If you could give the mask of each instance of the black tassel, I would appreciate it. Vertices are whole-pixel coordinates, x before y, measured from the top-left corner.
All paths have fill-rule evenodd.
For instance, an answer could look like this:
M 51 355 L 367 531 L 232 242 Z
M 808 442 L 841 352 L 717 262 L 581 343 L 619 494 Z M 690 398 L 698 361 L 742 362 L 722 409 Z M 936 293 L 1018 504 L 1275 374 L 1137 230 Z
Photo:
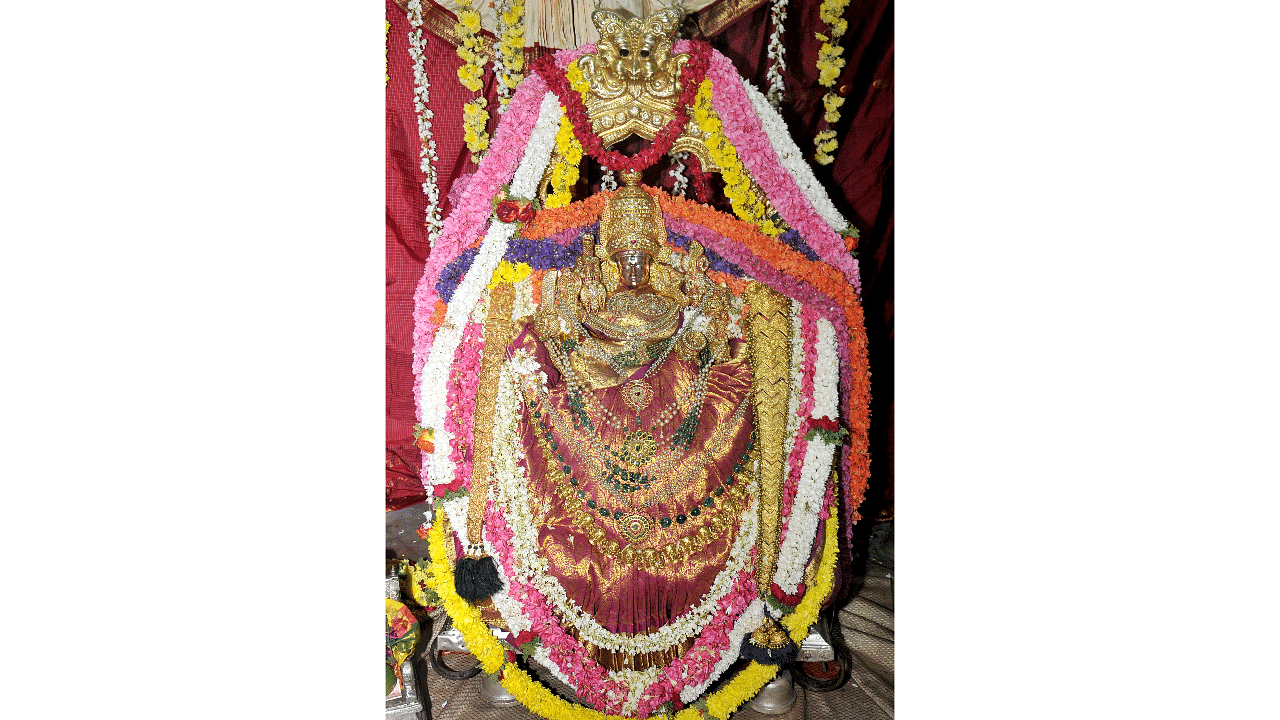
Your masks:
M 494 559 L 486 554 L 478 557 L 466 556 L 458 558 L 455 569 L 455 588 L 458 595 L 469 602 L 489 597 L 502 589 L 502 582 Z
M 798 647 L 774 620 L 766 618 L 759 629 L 743 638 L 739 655 L 763 665 L 781 665 L 794 661 L 798 655 Z

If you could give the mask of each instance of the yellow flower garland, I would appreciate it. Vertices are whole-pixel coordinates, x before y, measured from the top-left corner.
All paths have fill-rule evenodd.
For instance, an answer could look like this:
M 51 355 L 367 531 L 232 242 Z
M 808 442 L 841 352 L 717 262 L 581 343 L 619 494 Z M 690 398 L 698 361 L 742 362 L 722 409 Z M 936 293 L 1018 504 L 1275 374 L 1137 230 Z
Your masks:
M 817 63 L 819 74 L 818 83 L 826 87 L 833 87 L 846 63 L 842 55 L 843 49 L 838 43 L 838 39 L 847 31 L 848 23 L 842 16 L 850 0 L 824 0 L 820 7 L 820 19 L 828 25 L 828 34 L 815 33 L 815 37 L 822 42 Z M 834 131 L 824 130 L 815 137 L 816 154 L 815 161 L 825 165 L 834 161 L 832 153 L 838 145 Z M 840 119 L 839 107 L 844 103 L 844 98 L 829 90 L 822 99 L 825 110 L 823 118 L 829 127 Z
M 427 586 L 436 591 L 443 606 L 455 625 L 463 635 L 468 647 L 486 673 L 495 673 L 502 668 L 505 658 L 504 650 L 491 633 L 482 619 L 480 610 L 457 595 L 454 584 L 453 574 L 447 563 L 443 537 L 443 522 L 435 522 L 428 533 L 428 545 L 431 557 Z
M 444 607 L 483 670 L 491 675 L 502 670 L 501 685 L 528 709 L 549 720 L 626 720 L 620 717 L 568 702 L 532 679 L 517 664 L 504 662 L 505 651 L 482 620 L 479 609 L 460 598 L 455 591 L 453 575 L 446 560 L 442 522 L 435 522 L 427 535 L 431 558 L 427 584 L 438 593 Z M 822 557 L 813 583 L 793 613 L 781 621 L 797 643 L 802 642 L 833 586 L 834 570 L 838 552 L 838 519 L 835 513 L 827 520 Z M 733 712 L 776 676 L 779 667 L 752 662 L 727 684 L 707 697 L 706 704 L 711 717 L 727 720 Z M 696 708 L 686 708 L 674 715 L 674 720 L 698 720 L 705 715 Z M 670 716 L 654 715 L 647 720 L 666 720 Z
M 585 80 L 578 65 L 576 58 L 567 66 L 566 73 L 566 78 L 569 82 L 572 89 L 580 94 L 584 96 L 584 104 L 585 102 L 585 94 L 588 90 L 590 86 Z
M 514 89 L 523 78 L 524 60 L 523 54 L 525 30 L 524 23 L 524 0 L 513 0 L 511 7 L 500 15 L 505 28 L 497 48 L 507 72 L 499 75 L 499 81 L 509 89 Z M 502 97 L 500 101 L 504 106 L 510 102 L 510 97 Z
M 490 114 L 486 111 L 487 101 L 483 96 L 477 96 L 463 105 L 463 121 L 464 139 L 472 155 L 473 162 L 479 163 L 480 157 L 489 145 L 490 136 L 486 131 Z
M 477 91 L 481 89 L 484 64 L 490 59 L 483 51 L 483 42 L 478 34 L 481 28 L 480 15 L 477 11 L 466 8 L 458 11 L 455 29 L 461 41 L 455 52 L 465 63 L 456 71 L 460 81 L 468 90 Z
M 770 211 L 751 188 L 751 178 L 739 158 L 735 148 L 723 132 L 721 121 L 711 104 L 712 83 L 710 79 L 704 79 L 695 98 L 693 117 L 701 130 L 709 136 L 705 142 L 713 162 L 719 167 L 726 184 L 725 193 L 730 200 L 735 214 L 744 221 L 755 225 L 768 235 L 777 236 L 783 231 L 772 220 Z
M 472 91 L 481 91 L 484 67 L 490 58 L 483 51 L 483 42 L 478 34 L 481 28 L 480 13 L 469 8 L 463 8 L 458 11 L 455 29 L 461 41 L 456 50 L 457 55 L 465 62 L 456 72 L 462 85 Z M 489 118 L 486 99 L 482 95 L 473 98 L 464 105 L 463 120 L 464 139 L 472 156 L 472 161 L 478 164 L 489 143 L 489 135 L 486 131 Z
M 552 193 L 547 196 L 544 207 L 553 208 L 568 205 L 572 199 L 569 189 L 576 183 L 579 177 L 579 168 L 583 154 L 583 148 L 574 135 L 572 123 L 564 113 L 563 105 L 560 125 L 555 139 L 558 161 L 553 168 L 551 177 Z

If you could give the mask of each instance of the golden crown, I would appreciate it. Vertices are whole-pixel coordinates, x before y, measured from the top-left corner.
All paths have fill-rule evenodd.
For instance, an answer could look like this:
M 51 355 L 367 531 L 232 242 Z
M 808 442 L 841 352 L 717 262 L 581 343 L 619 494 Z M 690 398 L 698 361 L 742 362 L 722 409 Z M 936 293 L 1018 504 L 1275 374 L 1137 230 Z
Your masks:
M 606 205 L 601 218 L 599 234 L 607 254 L 611 257 L 617 253 L 629 250 L 641 250 L 656 258 L 666 241 L 666 233 L 660 206 L 657 200 L 637 185 L 641 174 L 634 171 L 623 171 L 621 175 L 625 186 L 616 192 Z

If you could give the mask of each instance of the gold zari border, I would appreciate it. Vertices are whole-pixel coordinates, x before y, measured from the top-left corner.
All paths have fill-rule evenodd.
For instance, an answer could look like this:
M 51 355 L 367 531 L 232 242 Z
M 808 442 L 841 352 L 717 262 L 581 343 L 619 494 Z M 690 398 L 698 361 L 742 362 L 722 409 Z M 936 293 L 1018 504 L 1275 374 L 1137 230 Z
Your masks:
M 490 291 L 489 305 L 485 324 L 484 341 L 474 415 L 473 440 L 473 468 L 469 493 L 467 524 L 468 540 L 475 545 L 481 543 L 485 505 L 492 467 L 493 418 L 495 414 L 496 399 L 501 371 L 507 349 L 513 339 L 515 327 L 510 317 L 513 309 L 515 292 L 512 283 L 500 283 Z
M 781 491 L 786 469 L 785 442 L 790 389 L 791 325 L 789 300 L 763 284 L 752 281 L 744 291 L 744 298 L 751 308 L 747 331 L 748 351 L 753 374 L 752 378 L 756 425 L 760 455 L 760 487 L 758 545 L 759 555 L 756 571 L 757 586 L 762 595 L 770 592 L 779 552 Z

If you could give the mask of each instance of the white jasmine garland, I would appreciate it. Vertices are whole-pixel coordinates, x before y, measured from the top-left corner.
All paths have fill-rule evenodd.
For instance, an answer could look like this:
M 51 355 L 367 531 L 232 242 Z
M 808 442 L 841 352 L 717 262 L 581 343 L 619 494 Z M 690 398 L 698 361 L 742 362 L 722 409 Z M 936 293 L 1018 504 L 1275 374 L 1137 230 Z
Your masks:
M 495 16 L 495 27 L 494 34 L 497 41 L 494 46 L 493 59 L 496 82 L 496 92 L 499 102 L 496 112 L 500 115 L 506 111 L 512 90 L 507 84 L 513 74 L 505 62 L 504 54 L 499 45 L 508 31 L 508 26 L 504 17 L 505 13 L 510 10 L 512 0 L 494 0 L 493 5 Z
M 772 31 L 768 45 L 767 54 L 769 64 L 766 74 L 769 85 L 767 96 L 768 101 L 772 107 L 777 108 L 782 101 L 785 88 L 781 72 L 786 69 L 785 56 L 785 48 L 782 41 L 784 23 L 787 15 L 786 8 L 789 0 L 774 0 L 771 7 Z
M 538 117 L 520 163 L 513 177 L 510 187 L 510 196 L 518 198 L 533 198 L 537 192 L 537 187 L 549 163 L 551 153 L 555 146 L 555 136 L 558 131 L 562 112 L 559 100 L 553 92 L 547 92 L 543 97 Z
M 456 532 L 460 541 L 464 548 L 470 543 L 467 533 L 467 512 L 469 500 L 467 496 L 461 496 L 444 501 L 442 505 L 445 514 L 449 520 L 451 529 Z
M 762 124 L 763 129 L 783 167 L 793 179 L 817 214 L 837 233 L 844 231 L 850 225 L 840 214 L 815 176 L 811 167 L 792 138 L 783 119 L 765 97 L 748 80 L 742 79 L 743 86 Z
M 811 417 L 816 419 L 826 417 L 833 420 L 838 419 L 838 365 L 839 361 L 834 326 L 824 318 L 820 318 L 817 323 L 817 360 L 814 381 L 814 396 L 815 402 Z
M 673 167 L 669 170 L 668 175 L 674 179 L 672 194 L 684 197 L 689 183 L 688 177 L 684 175 L 685 166 L 684 161 L 688 156 L 688 152 L 682 151 L 673 154 L 674 163 Z
M 815 436 L 807 445 L 800 481 L 790 517 L 786 536 L 781 545 L 774 580 L 786 594 L 795 594 L 809 559 L 825 494 L 835 447 L 829 444 L 820 436 Z
M 435 141 L 431 131 L 431 123 L 434 113 L 430 108 L 429 81 L 425 68 L 424 39 L 421 31 L 422 11 L 420 0 L 411 0 L 408 4 L 408 18 L 413 30 L 409 35 L 409 51 L 413 61 L 415 107 L 417 114 L 420 143 L 420 166 L 424 174 L 423 191 L 427 198 L 425 222 L 429 244 L 432 248 L 443 223 L 440 215 L 438 177 L 433 163 L 438 160 Z
M 742 324 L 742 317 L 745 306 L 745 302 L 740 296 L 730 294 L 729 321 L 726 327 L 727 337 L 737 339 L 743 339 Z
M 614 173 L 612 169 L 607 169 L 602 173 L 601 184 L 601 190 L 610 191 L 615 191 L 618 187 L 617 181 Z

